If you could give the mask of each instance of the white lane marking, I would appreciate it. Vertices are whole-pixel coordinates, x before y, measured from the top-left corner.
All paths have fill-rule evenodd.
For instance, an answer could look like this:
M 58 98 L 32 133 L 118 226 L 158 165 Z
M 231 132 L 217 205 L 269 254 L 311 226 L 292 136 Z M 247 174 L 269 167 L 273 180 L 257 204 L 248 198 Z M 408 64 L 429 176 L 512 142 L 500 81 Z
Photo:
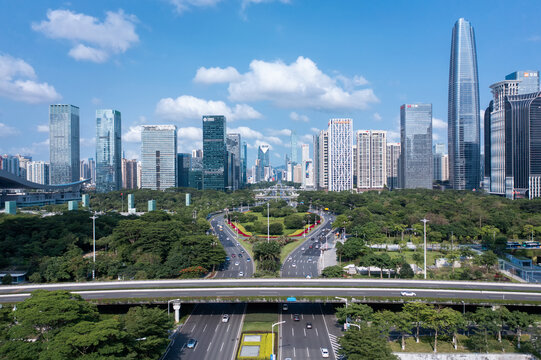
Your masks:
M 291 328 L 292 333 L 292 337 L 294 337 L 294 330 L 295 329 Z
M 306 330 L 304 327 L 303 332 L 304 330 L 304 335 L 306 338 Z
M 331 342 L 331 350 L 332 348 L 334 358 L 336 358 L 336 352 L 333 346 L 332 347 L 331 335 L 328 329 L 324 314 L 323 315 L 321 303 L 319 306 L 321 315 L 322 315 L 325 326 L 326 331 L 328 336 L 329 342 Z
M 193 332 L 196 326 L 196 325 L 195 323 L 191 331 L 192 332 Z
M 293 352 L 295 358 L 296 356 L 296 351 L 295 347 L 293 347 Z
M 237 346 L 238 346 L 242 328 L 242 326 L 244 322 L 246 311 L 247 304 L 245 302 L 243 310 L 243 314 L 240 322 L 235 343 L 234 350 L 232 355 L 231 360 L 235 360 L 237 351 L 238 350 Z
M 208 324 L 205 324 L 203 331 L 204 333 L 206 329 L 208 325 Z
M 208 348 L 207 349 L 207 353 L 209 351 L 212 343 L 212 340 L 209 344 Z
M 219 327 L 219 323 L 215 328 L 215 331 L 216 333 Z
M 308 360 L 310 358 L 310 354 L 309 349 L 307 346 L 306 348 Z
M 220 348 L 220 352 L 222 352 L 224 346 L 224 342 L 222 342 L 222 344 Z
M 316 336 L 317 338 L 319 336 L 317 328 L 315 328 Z
M 226 332 L 229 332 L 230 326 L 229 322 L 228 325 Z

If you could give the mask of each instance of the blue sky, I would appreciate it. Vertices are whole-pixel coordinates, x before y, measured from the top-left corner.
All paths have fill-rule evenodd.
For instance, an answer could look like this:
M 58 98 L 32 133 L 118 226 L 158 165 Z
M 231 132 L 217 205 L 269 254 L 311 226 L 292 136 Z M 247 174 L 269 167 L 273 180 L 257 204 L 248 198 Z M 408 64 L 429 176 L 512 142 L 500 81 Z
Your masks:
M 122 112 L 123 147 L 128 157 L 140 157 L 140 124 L 176 124 L 179 128 L 179 153 L 201 147 L 201 115 L 210 113 L 225 114 L 228 118 L 228 130 L 239 132 L 249 145 L 249 165 L 253 164 L 258 143 L 270 143 L 273 153 L 271 163 L 282 165 L 284 154 L 289 151 L 289 129 L 296 130 L 300 143 L 308 143 L 316 130 L 326 128 L 331 117 L 352 117 L 355 129 L 388 129 L 390 140 L 398 141 L 400 104 L 420 102 L 433 104 L 435 142 L 447 142 L 447 89 L 451 33 L 454 22 L 461 16 L 471 21 L 476 31 L 481 107 L 486 108 L 491 97 L 488 86 L 516 70 L 539 70 L 541 57 L 541 1 L 460 1 L 268 0 L 49 1 L 22 1 L 0 0 L 0 152 L 32 155 L 35 160 L 48 160 L 48 104 L 67 103 L 81 107 L 81 158 L 92 157 L 95 152 L 95 110 L 102 108 L 114 108 Z

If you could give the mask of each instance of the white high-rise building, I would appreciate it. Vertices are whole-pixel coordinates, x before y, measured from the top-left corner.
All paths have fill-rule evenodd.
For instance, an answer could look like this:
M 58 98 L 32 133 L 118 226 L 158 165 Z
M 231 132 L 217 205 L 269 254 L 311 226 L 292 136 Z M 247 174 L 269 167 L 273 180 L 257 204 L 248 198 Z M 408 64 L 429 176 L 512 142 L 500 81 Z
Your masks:
M 388 189 L 394 189 L 399 187 L 398 181 L 399 177 L 398 170 L 399 172 L 399 166 L 398 162 L 400 157 L 401 147 L 401 143 L 387 143 L 386 152 L 386 162 L 387 184 Z
M 49 163 L 42 161 L 31 161 L 26 164 L 26 179 L 32 182 L 44 185 L 48 185 L 50 176 L 49 173 Z
M 347 191 L 353 189 L 353 120 L 348 119 L 331 119 L 329 122 L 328 134 L 329 160 L 329 172 L 328 187 L 329 191 Z
M 301 146 L 302 162 L 308 161 L 310 159 L 309 144 L 302 144 Z
M 387 183 L 386 164 L 386 131 L 378 130 L 359 130 L 356 135 L 357 141 L 357 150 L 358 158 L 356 159 L 357 185 L 359 189 L 383 189 Z
M 142 164 L 142 188 L 157 190 L 162 190 L 176 186 L 177 160 L 177 129 L 175 125 L 142 125 L 142 146 L 141 150 Z

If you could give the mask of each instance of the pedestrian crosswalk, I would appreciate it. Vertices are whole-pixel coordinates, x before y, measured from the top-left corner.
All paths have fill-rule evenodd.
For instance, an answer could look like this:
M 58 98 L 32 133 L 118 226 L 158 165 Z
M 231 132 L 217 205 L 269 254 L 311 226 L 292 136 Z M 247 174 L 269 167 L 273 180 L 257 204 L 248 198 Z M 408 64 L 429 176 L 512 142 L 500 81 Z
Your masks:
M 335 354 L 337 354 L 340 347 L 339 343 L 338 342 L 338 337 L 334 335 L 329 333 L 329 337 L 331 344 L 331 346 Z

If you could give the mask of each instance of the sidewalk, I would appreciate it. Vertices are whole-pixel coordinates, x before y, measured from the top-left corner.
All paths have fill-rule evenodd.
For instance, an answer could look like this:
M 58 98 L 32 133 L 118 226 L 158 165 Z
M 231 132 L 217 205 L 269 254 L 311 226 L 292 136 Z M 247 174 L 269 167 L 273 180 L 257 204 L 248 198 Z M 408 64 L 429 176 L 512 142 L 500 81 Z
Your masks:
M 321 274 L 322 270 L 326 267 L 337 265 L 338 265 L 336 253 L 336 249 L 334 245 L 336 240 L 334 234 L 333 235 L 329 237 L 329 239 L 330 243 L 327 243 L 329 247 L 328 249 L 324 251 L 322 256 L 320 256 L 318 263 L 318 273 Z

